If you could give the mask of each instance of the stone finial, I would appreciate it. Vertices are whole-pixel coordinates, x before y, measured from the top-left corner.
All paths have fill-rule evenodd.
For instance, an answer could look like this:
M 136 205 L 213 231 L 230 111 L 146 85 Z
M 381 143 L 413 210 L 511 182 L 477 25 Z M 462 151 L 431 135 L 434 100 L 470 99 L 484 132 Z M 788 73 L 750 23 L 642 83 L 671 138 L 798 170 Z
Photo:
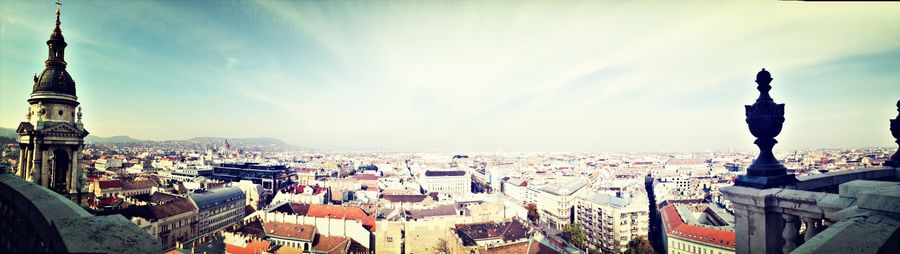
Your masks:
M 780 134 L 785 120 L 784 115 L 784 104 L 776 104 L 769 94 L 771 88 L 770 83 L 773 79 L 768 71 L 762 69 L 756 76 L 756 81 L 760 95 L 754 104 L 745 106 L 746 122 L 752 135 L 757 138 L 754 143 L 760 148 L 760 154 L 747 170 L 747 174 L 739 177 L 736 185 L 764 189 L 796 183 L 796 178 L 792 175 L 787 174 L 787 169 L 775 157 L 772 150 L 777 141 L 775 137 Z
M 898 116 L 894 119 L 890 119 L 890 130 L 892 135 L 895 139 L 895 143 L 900 144 L 900 101 L 899 99 L 896 105 L 898 112 Z M 891 158 L 890 160 L 885 162 L 885 165 L 895 167 L 900 167 L 900 147 Z
M 31 121 L 32 111 L 30 107 L 29 107 L 27 112 L 25 116 L 26 116 L 26 121 Z

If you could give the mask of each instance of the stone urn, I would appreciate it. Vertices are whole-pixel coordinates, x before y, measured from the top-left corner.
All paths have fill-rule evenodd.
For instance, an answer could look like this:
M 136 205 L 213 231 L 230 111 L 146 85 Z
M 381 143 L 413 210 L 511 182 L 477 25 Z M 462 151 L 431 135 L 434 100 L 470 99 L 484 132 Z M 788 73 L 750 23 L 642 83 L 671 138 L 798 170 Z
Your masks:
M 771 88 L 770 84 L 773 79 L 768 71 L 763 69 L 756 75 L 756 81 L 760 94 L 754 105 L 745 105 L 746 122 L 752 135 L 757 138 L 754 143 L 759 147 L 760 153 L 754 162 L 747 170 L 747 174 L 738 178 L 737 185 L 758 188 L 770 188 L 796 183 L 796 178 L 792 175 L 787 174 L 787 169 L 775 157 L 772 150 L 777 141 L 775 137 L 780 134 L 784 121 L 784 104 L 776 104 L 769 94 Z
M 900 99 L 897 103 L 898 116 L 894 119 L 890 119 L 890 130 L 892 135 L 895 139 L 895 143 L 897 143 L 900 147 Z M 900 167 L 900 148 L 894 153 L 894 154 L 889 161 L 885 162 L 885 165 L 896 167 Z

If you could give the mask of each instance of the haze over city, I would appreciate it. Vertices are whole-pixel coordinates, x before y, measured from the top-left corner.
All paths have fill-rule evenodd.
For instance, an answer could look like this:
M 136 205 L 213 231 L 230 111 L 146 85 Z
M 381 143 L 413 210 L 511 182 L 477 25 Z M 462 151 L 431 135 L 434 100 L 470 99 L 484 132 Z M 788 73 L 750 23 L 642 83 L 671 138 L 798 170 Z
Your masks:
M 746 2 L 717 3 L 697 2 L 660 7 L 668 3 L 532 2 L 384 2 L 198 1 L 75 1 L 65 4 L 61 24 L 70 43 L 67 58 L 92 136 L 126 135 L 147 140 L 183 139 L 200 136 L 235 137 L 273 137 L 301 147 L 405 150 L 528 151 L 678 150 L 683 149 L 755 149 L 744 121 L 744 105 L 752 104 L 758 95 L 753 75 L 763 67 L 773 73 L 772 95 L 778 103 L 786 103 L 786 121 L 776 149 L 816 147 L 893 146 L 886 120 L 897 115 L 893 106 L 900 95 L 900 5 L 888 3 L 840 4 L 836 3 Z M 40 70 L 54 16 L 47 6 L 26 1 L 1 1 L 0 14 L 0 127 L 13 128 L 23 119 L 25 99 L 31 91 L 31 74 Z

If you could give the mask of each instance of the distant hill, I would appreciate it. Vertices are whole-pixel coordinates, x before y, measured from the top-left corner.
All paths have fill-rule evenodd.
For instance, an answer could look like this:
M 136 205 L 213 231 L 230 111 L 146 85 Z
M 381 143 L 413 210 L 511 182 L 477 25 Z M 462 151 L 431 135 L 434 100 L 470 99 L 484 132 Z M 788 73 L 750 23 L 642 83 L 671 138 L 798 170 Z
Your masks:
M 0 137 L 18 137 L 18 135 L 15 131 L 15 129 L 10 128 L 6 128 L 0 127 Z
M 86 143 L 103 144 L 125 143 L 134 142 L 139 142 L 143 140 L 141 140 L 122 135 L 110 137 L 100 137 L 89 135 L 85 139 Z M 18 136 L 14 129 L 0 127 L 0 137 L 8 137 L 17 138 Z
M 85 139 L 85 143 L 102 144 L 107 144 L 124 143 L 141 142 L 142 140 L 132 138 L 128 136 L 121 135 L 117 136 L 107 137 L 107 138 L 88 135 Z
M 254 138 L 227 138 L 227 139 L 229 143 L 234 144 L 260 145 L 268 145 L 285 146 L 289 145 L 278 139 L 266 137 L 258 137 Z M 224 142 L 226 138 L 220 137 L 197 137 L 190 139 L 191 141 L 204 142 Z
M 290 146 L 288 144 L 276 138 L 264 137 L 257 137 L 255 138 L 227 138 L 228 142 L 234 144 L 261 145 Z M 110 144 L 123 143 L 140 142 L 145 140 L 141 140 L 122 135 L 109 137 L 99 137 L 90 135 L 85 138 L 85 143 L 102 144 Z M 189 140 L 190 141 L 200 142 L 223 143 L 226 138 L 220 137 L 196 137 Z M 14 129 L 0 127 L 0 137 L 6 137 L 17 138 L 18 136 Z

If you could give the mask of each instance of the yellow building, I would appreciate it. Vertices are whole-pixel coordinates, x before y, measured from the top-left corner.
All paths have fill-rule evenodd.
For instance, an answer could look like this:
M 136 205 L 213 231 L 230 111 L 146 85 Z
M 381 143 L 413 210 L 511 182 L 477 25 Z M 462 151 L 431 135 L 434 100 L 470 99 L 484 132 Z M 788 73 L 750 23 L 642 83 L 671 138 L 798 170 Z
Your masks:
M 436 246 L 443 240 L 448 242 L 452 242 L 453 236 L 452 229 L 455 224 L 464 222 L 467 217 L 457 216 L 444 217 L 425 220 L 413 221 L 409 221 L 405 222 L 405 245 L 405 253 L 435 253 Z
M 375 242 L 376 246 L 375 251 L 376 254 L 387 254 L 402 253 L 403 239 L 403 222 L 397 221 L 377 221 L 376 225 Z

